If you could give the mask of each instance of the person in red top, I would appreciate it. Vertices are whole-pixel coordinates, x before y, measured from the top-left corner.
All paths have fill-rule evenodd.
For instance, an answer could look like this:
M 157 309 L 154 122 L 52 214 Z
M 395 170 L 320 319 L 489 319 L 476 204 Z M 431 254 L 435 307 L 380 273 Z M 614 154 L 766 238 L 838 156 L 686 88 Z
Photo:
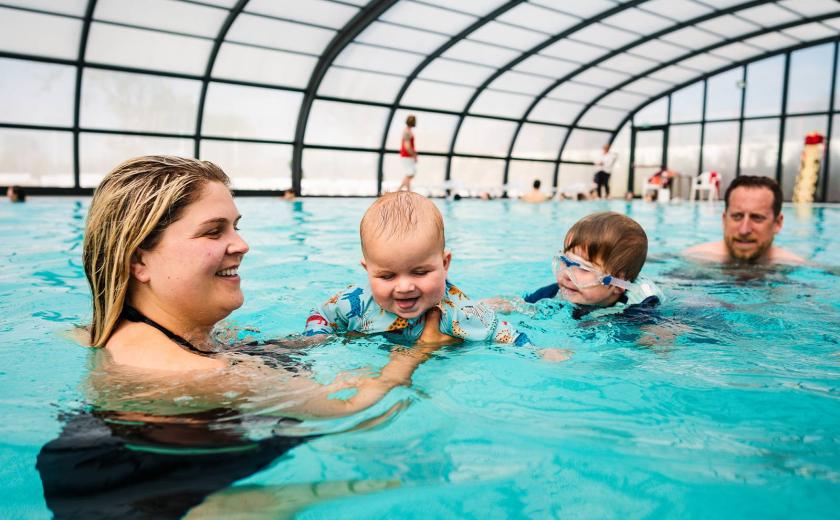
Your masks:
M 402 133 L 400 151 L 400 159 L 403 164 L 406 173 L 404 178 L 397 191 L 404 190 L 411 191 L 410 185 L 412 180 L 416 173 L 417 159 L 418 156 L 416 151 L 414 137 L 413 129 L 416 125 L 416 117 L 413 115 L 409 115 L 406 120 L 406 127 Z

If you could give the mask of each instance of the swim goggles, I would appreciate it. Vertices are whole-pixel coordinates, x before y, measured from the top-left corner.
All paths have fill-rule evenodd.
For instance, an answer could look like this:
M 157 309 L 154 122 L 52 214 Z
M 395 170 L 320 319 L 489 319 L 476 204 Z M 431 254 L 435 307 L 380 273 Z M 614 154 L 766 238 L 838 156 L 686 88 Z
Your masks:
M 608 286 L 612 285 L 627 290 L 633 286 L 632 282 L 617 278 L 609 274 L 605 274 L 598 269 L 579 257 L 571 253 L 563 253 L 559 252 L 554 256 L 552 264 L 555 275 L 558 279 L 564 272 L 568 272 L 568 277 L 579 290 L 600 286 L 601 285 Z

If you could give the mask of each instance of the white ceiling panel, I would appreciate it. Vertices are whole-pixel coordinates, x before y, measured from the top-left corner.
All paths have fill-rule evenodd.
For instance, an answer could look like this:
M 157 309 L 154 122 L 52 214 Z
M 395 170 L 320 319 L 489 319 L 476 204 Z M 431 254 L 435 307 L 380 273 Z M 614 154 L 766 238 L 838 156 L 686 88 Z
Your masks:
M 579 64 L 573 63 L 568 61 L 542 56 L 536 53 L 514 67 L 514 70 L 558 78 L 562 77 L 579 68 Z
M 490 21 L 469 35 L 470 39 L 487 43 L 496 44 L 502 44 L 506 46 L 525 51 L 531 49 L 548 38 L 544 34 L 492 21 Z
M 563 39 L 543 49 L 540 53 L 551 57 L 573 61 L 579 63 L 587 63 L 592 60 L 600 57 L 609 52 L 609 49 L 594 46 L 568 39 Z
M 832 37 L 838 34 L 836 30 L 824 24 L 815 22 L 797 26 L 783 31 L 782 32 L 787 35 L 802 41 L 808 41 Z
M 468 39 L 464 39 L 455 44 L 444 53 L 443 57 L 498 67 L 505 65 L 520 55 L 517 51 L 493 45 L 472 41 Z
M 678 21 L 684 21 L 711 13 L 714 10 L 705 5 L 689 0 L 651 0 L 640 5 L 640 9 L 653 13 Z
M 840 11 L 840 3 L 834 0 L 785 0 L 778 3 L 782 6 L 805 16 L 816 16 L 830 13 Z
M 801 18 L 799 15 L 787 9 L 782 8 L 774 4 L 765 4 L 754 7 L 741 10 L 736 13 L 740 18 L 749 20 L 764 27 L 771 27 L 796 20 Z
M 612 48 L 620 47 L 638 39 L 639 35 L 599 23 L 595 23 L 575 32 L 570 36 L 576 40 L 600 46 L 608 46 Z
M 778 32 L 766 34 L 748 39 L 743 42 L 770 51 L 797 44 L 798 40 L 787 35 Z

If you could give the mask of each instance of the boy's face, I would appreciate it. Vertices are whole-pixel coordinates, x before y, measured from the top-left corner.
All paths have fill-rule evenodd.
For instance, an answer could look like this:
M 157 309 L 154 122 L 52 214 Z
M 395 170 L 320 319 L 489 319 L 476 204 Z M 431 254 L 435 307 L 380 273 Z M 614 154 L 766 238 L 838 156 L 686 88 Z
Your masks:
M 568 301 L 575 304 L 596 306 L 601 307 L 608 307 L 616 303 L 624 290 L 615 286 L 608 286 L 601 284 L 594 287 L 583 288 L 583 289 L 577 287 L 571 278 L 571 269 L 577 269 L 573 267 L 570 269 L 564 269 L 558 273 L 557 281 L 559 285 L 562 296 Z M 586 252 L 580 248 L 576 248 L 566 252 L 575 255 L 596 269 L 606 274 L 604 267 L 600 262 L 592 261 L 586 256 Z
M 374 299 L 382 308 L 403 318 L 410 319 L 418 317 L 441 301 L 445 291 L 445 282 L 452 254 L 441 250 L 441 246 L 434 237 L 423 233 L 415 233 L 411 236 L 396 238 L 373 238 L 365 241 L 365 257 L 361 263 L 367 272 Z

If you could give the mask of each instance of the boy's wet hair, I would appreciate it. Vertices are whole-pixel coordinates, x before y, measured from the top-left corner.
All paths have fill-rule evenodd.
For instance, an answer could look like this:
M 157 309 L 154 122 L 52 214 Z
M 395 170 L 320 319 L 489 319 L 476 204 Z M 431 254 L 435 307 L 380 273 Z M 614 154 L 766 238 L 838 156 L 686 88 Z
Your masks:
M 566 234 L 563 251 L 581 250 L 589 261 L 601 264 L 607 273 L 633 282 L 639 274 L 645 262 L 648 244 L 646 233 L 639 224 L 627 216 L 613 212 L 601 212 L 584 217 L 573 225 Z
M 443 218 L 437 207 L 433 202 L 419 194 L 407 191 L 399 191 L 386 194 L 378 198 L 366 211 L 360 223 L 360 234 L 362 250 L 364 255 L 366 242 L 374 238 L 401 238 L 415 234 L 424 227 L 428 228 L 443 252 L 445 246 Z

